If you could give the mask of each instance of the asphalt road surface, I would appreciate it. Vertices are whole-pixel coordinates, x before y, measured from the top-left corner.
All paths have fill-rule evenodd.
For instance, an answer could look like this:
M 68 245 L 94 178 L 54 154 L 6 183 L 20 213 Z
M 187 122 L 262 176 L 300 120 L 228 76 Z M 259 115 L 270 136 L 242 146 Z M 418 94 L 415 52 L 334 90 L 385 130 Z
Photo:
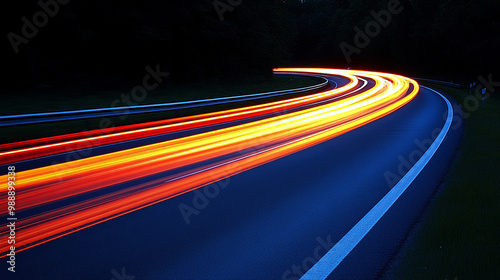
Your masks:
M 298 279 L 311 269 L 305 276 L 315 278 L 322 273 L 332 279 L 376 279 L 382 272 L 427 204 L 446 171 L 458 146 L 462 131 L 460 112 L 452 111 L 452 123 L 447 117 L 450 113 L 446 100 L 434 91 L 421 87 L 417 96 L 403 107 L 383 117 L 334 138 L 210 184 L 146 207 L 17 253 L 15 275 L 2 268 L 1 279 L 282 279 Z M 394 187 L 417 162 L 447 125 L 449 126 L 444 140 L 416 177 L 379 218 L 346 253 L 335 267 L 324 255 L 338 244 Z M 95 155 L 198 133 L 205 127 L 192 132 L 176 132 L 176 137 L 163 135 L 95 148 Z M 54 160 L 62 155 L 54 155 L 17 164 L 33 168 Z M 341 86 L 347 82 L 339 78 L 332 78 Z M 236 122 L 237 124 L 249 123 L 250 119 Z M 368 86 L 374 86 L 374 81 L 368 81 Z

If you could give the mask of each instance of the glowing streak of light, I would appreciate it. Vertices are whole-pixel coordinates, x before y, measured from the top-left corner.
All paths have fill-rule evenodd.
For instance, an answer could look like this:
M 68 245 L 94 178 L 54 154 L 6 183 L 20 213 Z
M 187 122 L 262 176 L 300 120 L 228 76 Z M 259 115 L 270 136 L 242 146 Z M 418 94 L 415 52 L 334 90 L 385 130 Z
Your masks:
M 343 76 L 350 80 L 346 85 L 336 89 L 311 95 L 259 105 L 192 116 L 125 126 L 116 128 L 108 128 L 95 131 L 76 133 L 66 135 L 56 136 L 5 144 L 0 144 L 0 151 L 7 150 L 0 153 L 0 165 L 7 164 L 11 162 L 25 160 L 43 156 L 66 152 L 74 147 L 91 147 L 163 134 L 211 125 L 254 117 L 274 112 L 283 111 L 296 107 L 302 106 L 337 96 L 353 88 L 357 85 L 358 81 L 355 77 L 348 75 Z M 52 143 L 56 141 L 61 141 L 63 142 Z M 92 137 L 84 137 L 90 135 Z
M 414 80 L 395 75 L 375 72 L 325 69 L 286 68 L 275 71 L 290 72 L 315 73 L 348 77 L 350 81 L 346 87 L 302 97 L 265 104 L 160 122 L 142 127 L 119 128 L 117 132 L 99 136 L 101 141 L 121 141 L 130 137 L 148 137 L 153 130 L 162 133 L 171 132 L 173 127 L 184 129 L 246 118 L 257 115 L 267 117 L 256 121 L 158 143 L 83 159 L 57 165 L 17 172 L 17 201 L 23 210 L 32 209 L 97 190 L 102 190 L 121 183 L 171 171 L 168 176 L 131 186 L 42 213 L 38 213 L 19 221 L 16 227 L 16 251 L 21 251 L 162 201 L 318 144 L 391 113 L 411 101 L 420 89 Z M 42 151 L 62 145 L 56 140 L 85 141 L 72 134 L 69 139 L 64 137 L 34 141 L 30 145 L 45 143 L 39 146 L 19 149 L 19 154 L 41 152 L 36 156 L 45 155 Z M 375 85 L 355 92 L 360 77 L 370 79 Z M 294 108 L 302 108 L 297 111 L 276 116 L 274 112 Z M 7 203 L 6 186 L 2 186 L 0 201 Z M 0 232 L 2 236 L 9 234 L 4 224 Z M 338 99 L 331 98 L 349 92 L 354 93 Z M 6 244 L 1 250 L 7 254 L 9 248 Z M 311 107 L 301 107 L 308 104 L 317 104 Z M 7 180 L 6 176 L 0 176 L 0 180 Z M 177 171 L 181 167 L 189 171 Z M 330 102 L 314 103 L 321 100 Z

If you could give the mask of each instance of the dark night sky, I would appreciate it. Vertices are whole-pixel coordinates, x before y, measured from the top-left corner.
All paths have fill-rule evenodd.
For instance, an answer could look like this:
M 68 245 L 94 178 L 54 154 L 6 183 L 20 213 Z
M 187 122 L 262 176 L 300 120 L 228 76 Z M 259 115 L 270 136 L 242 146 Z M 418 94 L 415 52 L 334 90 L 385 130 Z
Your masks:
M 234 6 L 223 0 L 173 1 L 148 0 L 140 1 L 108 1 L 52 0 L 44 9 L 35 1 L 12 1 L 4 12 L 2 28 L 4 39 L 2 46 L 4 73 L 0 81 L 4 88 L 33 88 L 42 85 L 50 87 L 79 86 L 111 86 L 140 78 L 146 65 L 162 63 L 171 73 L 171 83 L 190 83 L 195 81 L 224 80 L 248 76 L 270 76 L 272 67 L 305 65 L 309 66 L 348 67 L 381 70 L 406 74 L 468 81 L 480 74 L 496 73 L 500 64 L 500 2 L 494 0 L 460 1 L 401 0 L 396 14 L 386 15 L 395 0 L 348 0 L 312 1 L 302 4 L 298 1 L 231 1 Z M 372 32 L 367 44 L 356 44 L 356 36 L 363 36 L 357 30 Z M 346 45 L 351 52 L 347 60 L 345 53 Z M 379 22 L 374 14 L 379 15 Z

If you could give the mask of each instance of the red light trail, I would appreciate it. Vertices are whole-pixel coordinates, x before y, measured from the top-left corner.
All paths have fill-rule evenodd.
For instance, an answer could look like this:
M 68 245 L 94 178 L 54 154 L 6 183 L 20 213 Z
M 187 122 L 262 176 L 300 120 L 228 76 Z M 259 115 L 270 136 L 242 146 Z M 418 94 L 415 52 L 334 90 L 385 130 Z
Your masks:
M 86 137 L 82 132 L 0 145 L 0 164 L 4 164 L 66 152 L 67 145 L 84 144 L 94 146 L 114 143 L 218 124 L 232 123 L 230 126 L 166 141 L 77 160 L 52 166 L 41 167 L 16 173 L 16 204 L 22 208 L 17 211 L 33 210 L 34 214 L 16 222 L 16 251 L 22 251 L 60 237 L 149 206 L 272 161 L 328 140 L 389 114 L 411 101 L 418 94 L 419 86 L 415 81 L 401 76 L 375 72 L 328 69 L 298 68 L 283 68 L 274 71 L 340 76 L 348 80 L 347 84 L 334 89 L 299 97 L 252 106 L 186 117 L 105 129 L 98 136 Z M 67 205 L 43 212 L 35 210 L 84 194 L 89 195 L 96 191 L 105 191 L 121 183 L 125 187 Z M 2 185 L 0 195 L 0 200 L 7 204 L 7 185 Z M 133 180 L 143 179 L 149 176 L 157 176 L 145 183 L 127 184 Z M 10 245 L 3 244 L 1 249 L 3 258 L 8 253 Z M 6 236 L 8 232 L 7 224 L 2 224 L 1 236 Z M 260 118 L 244 123 L 240 122 L 254 117 Z M 0 180 L 7 183 L 7 176 L 0 176 Z M 289 112 L 280 115 L 274 114 L 281 111 Z M 370 80 L 370 85 L 362 80 Z

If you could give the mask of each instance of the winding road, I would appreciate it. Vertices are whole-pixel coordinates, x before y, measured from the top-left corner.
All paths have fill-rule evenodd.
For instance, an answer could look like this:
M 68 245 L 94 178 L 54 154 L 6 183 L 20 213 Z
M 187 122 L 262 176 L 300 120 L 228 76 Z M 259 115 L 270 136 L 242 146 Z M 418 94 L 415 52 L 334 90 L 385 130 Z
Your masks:
M 18 270 L 14 276 L 5 269 L 0 273 L 1 279 L 133 279 L 231 279 L 376 279 L 383 271 L 434 193 L 456 150 L 462 131 L 460 115 L 446 96 L 402 76 L 375 72 L 329 69 L 289 68 L 275 69 L 275 73 L 323 76 L 329 81 L 328 87 L 308 95 L 283 99 L 235 109 L 104 130 L 92 137 L 74 134 L 0 145 L 0 163 L 5 170 L 8 165 L 16 166 L 16 201 L 17 205 L 16 248 Z M 3 222 L 1 233 L 2 258 L 10 251 L 5 240 L 8 231 Z M 88 151 L 77 159 L 67 156 L 79 150 Z M 7 201 L 6 188 L 0 195 L 2 201 Z M 2 222 L 8 214 L 2 211 Z

